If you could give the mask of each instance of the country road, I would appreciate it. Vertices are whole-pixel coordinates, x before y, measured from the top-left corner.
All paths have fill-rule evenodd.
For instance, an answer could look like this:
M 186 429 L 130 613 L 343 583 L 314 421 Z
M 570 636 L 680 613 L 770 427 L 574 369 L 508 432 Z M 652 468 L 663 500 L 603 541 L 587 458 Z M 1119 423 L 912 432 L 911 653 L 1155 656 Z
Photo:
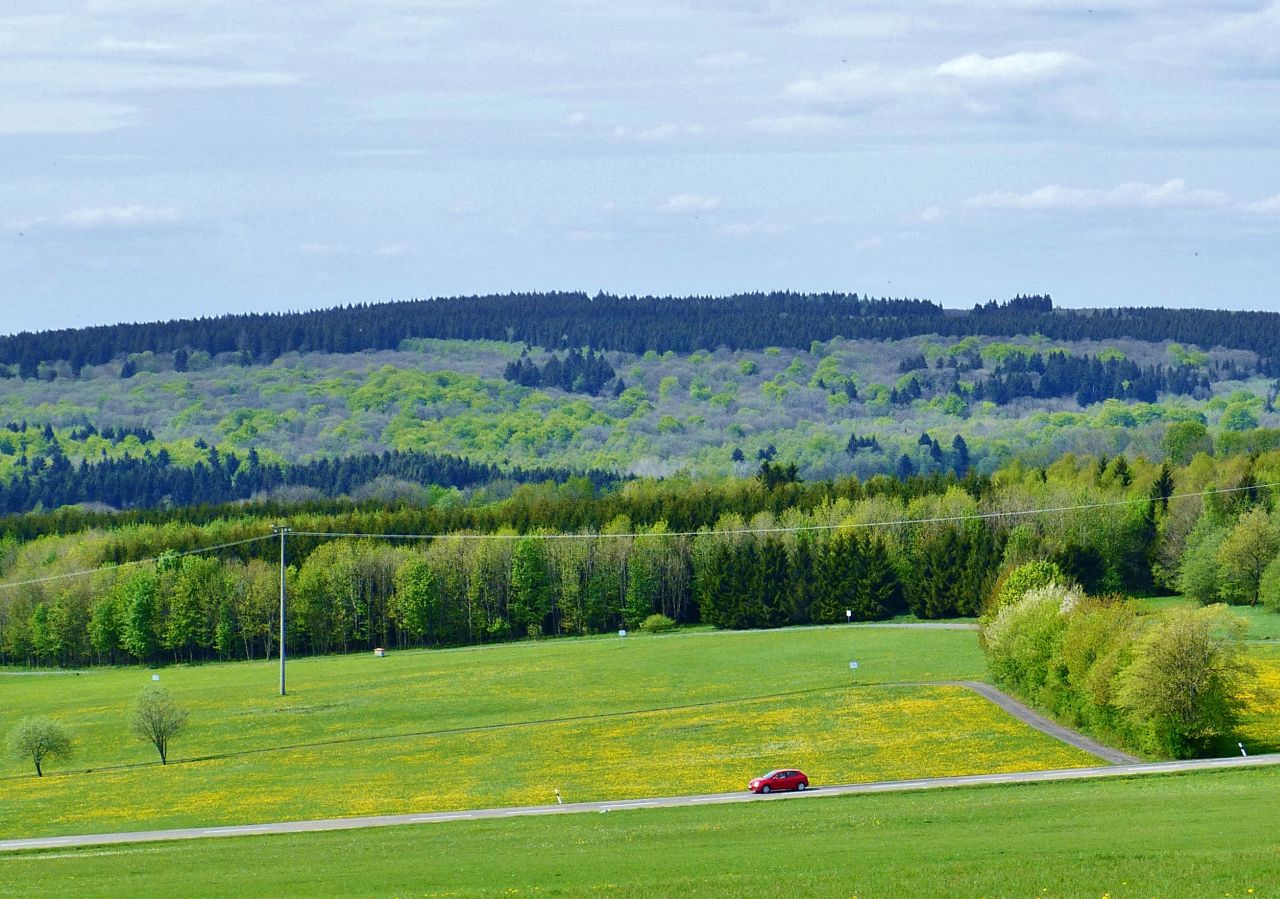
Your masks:
M 980 694 L 1026 724 L 1060 741 L 1080 749 L 1113 764 L 1134 764 L 1141 761 L 1138 757 L 1100 743 L 1074 730 L 1053 721 L 1006 693 L 987 683 L 968 680 L 928 682 L 937 685 L 948 685 L 964 687 Z
M 997 784 L 1026 784 L 1053 781 L 1162 774 L 1280 764 L 1280 753 L 1261 756 L 1116 765 L 1085 768 L 944 777 L 825 786 L 798 793 L 761 795 L 744 792 L 522 807 L 481 809 L 447 812 L 338 818 L 247 825 L 97 834 L 6 840 L 0 842 L 0 852 L 83 847 L 113 844 L 272 834 L 283 834 L 514 817 L 595 812 L 600 813 L 640 809 L 750 802 L 785 801 L 842 795 L 925 790 Z

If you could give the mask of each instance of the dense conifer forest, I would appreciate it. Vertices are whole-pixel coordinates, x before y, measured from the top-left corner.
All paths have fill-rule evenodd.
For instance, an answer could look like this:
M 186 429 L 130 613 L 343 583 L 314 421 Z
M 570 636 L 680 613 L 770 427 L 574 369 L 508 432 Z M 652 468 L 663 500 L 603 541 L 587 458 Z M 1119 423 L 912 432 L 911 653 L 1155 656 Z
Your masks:
M 394 348 L 411 338 L 515 341 L 550 349 L 588 346 L 631 353 L 761 348 L 768 346 L 802 347 L 835 337 L 889 340 L 924 334 L 1002 336 L 1037 333 L 1053 340 L 1169 340 L 1257 352 L 1266 374 L 1280 374 L 1280 313 L 1151 308 L 1076 310 L 1055 309 L 1049 296 L 1020 296 L 1004 303 L 988 302 L 968 312 L 948 312 L 936 303 L 913 299 L 873 299 L 853 294 L 754 293 L 720 297 L 632 297 L 568 292 L 462 297 L 357 305 L 313 312 L 229 315 L 203 319 L 71 329 L 0 337 L 0 365 L 11 366 L 18 377 L 37 378 L 42 361 L 66 360 L 72 372 L 134 353 L 178 354 L 181 361 L 191 351 L 241 354 L 245 362 L 266 363 L 292 351 L 348 353 Z

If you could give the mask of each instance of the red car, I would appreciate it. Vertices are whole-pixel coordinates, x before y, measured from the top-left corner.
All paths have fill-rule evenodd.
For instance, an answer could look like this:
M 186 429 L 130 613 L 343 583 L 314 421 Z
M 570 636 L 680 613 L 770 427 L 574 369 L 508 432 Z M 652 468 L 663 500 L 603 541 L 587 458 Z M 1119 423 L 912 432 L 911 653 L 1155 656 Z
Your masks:
M 749 791 L 756 793 L 768 793 L 785 790 L 792 790 L 803 791 L 809 787 L 809 779 L 803 772 L 795 769 L 779 769 L 753 779 L 748 786 Z

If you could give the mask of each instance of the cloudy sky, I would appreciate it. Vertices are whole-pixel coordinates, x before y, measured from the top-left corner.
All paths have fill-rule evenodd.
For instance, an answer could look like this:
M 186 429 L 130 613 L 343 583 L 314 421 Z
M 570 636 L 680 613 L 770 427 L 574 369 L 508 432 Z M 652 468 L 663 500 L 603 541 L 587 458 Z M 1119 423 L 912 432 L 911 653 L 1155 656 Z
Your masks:
M 781 0 L 313 0 L 305 5 L 222 0 L 6 0 L 0 7 L 0 332 L 238 311 L 311 308 L 339 303 L 528 289 L 695 294 L 782 288 L 926 297 L 957 307 L 1021 292 L 1050 292 L 1062 306 L 1155 304 L 1280 310 L 1280 2 L 1149 0 L 918 0 L 915 4 Z

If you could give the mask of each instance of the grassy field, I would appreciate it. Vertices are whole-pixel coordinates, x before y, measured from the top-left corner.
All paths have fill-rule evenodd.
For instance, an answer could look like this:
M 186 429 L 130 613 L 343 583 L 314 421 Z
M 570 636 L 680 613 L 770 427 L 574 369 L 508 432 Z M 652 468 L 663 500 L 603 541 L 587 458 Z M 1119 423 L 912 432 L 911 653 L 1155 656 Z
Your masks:
M 1275 850 L 1274 822 L 1280 817 L 1280 774 L 1274 768 L 1186 775 L 832 798 L 725 806 L 467 822 L 368 830 L 55 851 L 0 857 L 0 896 L 224 895 L 235 892 L 279 896 L 449 895 L 657 896 L 959 896 L 1092 897 L 1211 896 L 1264 897 L 1278 894 L 1280 859 Z
M 981 676 L 983 665 L 973 631 L 852 628 L 821 628 L 770 632 L 718 633 L 526 643 L 472 650 L 308 659 L 290 664 L 290 696 L 276 696 L 275 667 L 249 663 L 164 669 L 161 681 L 192 710 L 192 727 L 173 746 L 170 766 L 151 765 L 155 753 L 126 733 L 132 696 L 151 679 L 143 669 L 97 670 L 76 675 L 2 675 L 7 702 L 0 714 L 0 730 L 27 714 L 50 714 L 74 732 L 78 755 L 39 780 L 17 761 L 7 761 L 0 784 L 0 835 L 17 836 L 549 802 L 558 787 L 566 799 L 581 800 L 739 789 L 750 775 L 781 763 L 806 767 L 816 783 L 1083 765 L 1094 760 L 1017 723 L 968 691 L 959 688 L 873 684 Z M 856 681 L 847 665 L 852 656 L 861 662 Z
M 1264 606 L 1229 606 L 1229 612 L 1245 620 L 1247 625 L 1246 638 L 1253 641 L 1280 641 L 1280 614 Z M 1147 599 L 1142 601 L 1157 608 L 1165 608 L 1173 606 L 1194 606 L 1199 605 L 1195 601 L 1181 596 L 1172 596 Z

